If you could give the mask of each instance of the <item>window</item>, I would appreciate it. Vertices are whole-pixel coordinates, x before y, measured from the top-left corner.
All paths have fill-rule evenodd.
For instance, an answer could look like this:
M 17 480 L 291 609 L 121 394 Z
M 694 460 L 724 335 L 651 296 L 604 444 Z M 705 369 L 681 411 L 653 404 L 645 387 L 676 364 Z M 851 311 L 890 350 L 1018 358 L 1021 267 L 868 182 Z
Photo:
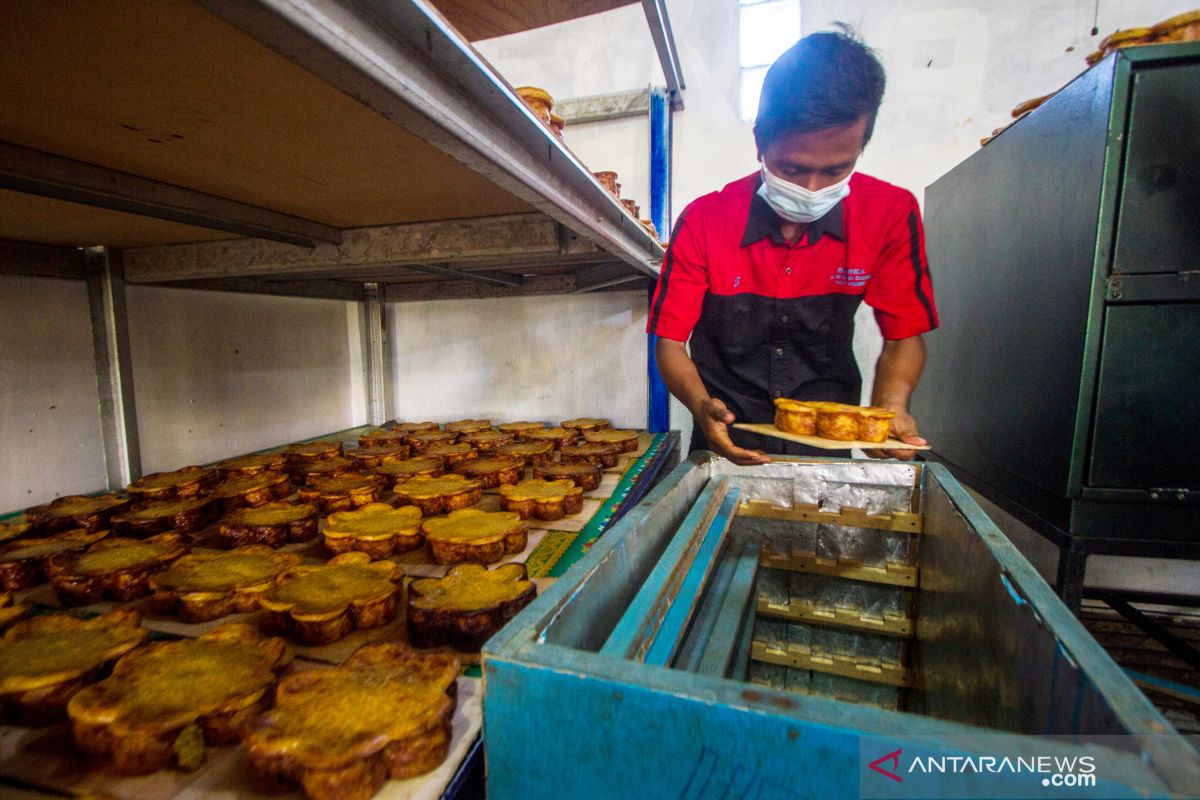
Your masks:
M 800 36 L 800 11 L 799 0 L 739 0 L 739 30 L 740 96 L 741 120 L 752 123 L 756 117 L 762 85 L 767 69 L 783 52 L 796 43 Z

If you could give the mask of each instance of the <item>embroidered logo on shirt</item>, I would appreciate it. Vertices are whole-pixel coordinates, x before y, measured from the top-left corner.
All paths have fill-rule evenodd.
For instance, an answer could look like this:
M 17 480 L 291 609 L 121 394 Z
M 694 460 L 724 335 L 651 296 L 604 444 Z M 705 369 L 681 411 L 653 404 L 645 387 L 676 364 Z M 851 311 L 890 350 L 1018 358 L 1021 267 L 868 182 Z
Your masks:
M 740 286 L 741 278 L 742 277 L 738 276 L 734 278 L 733 286 L 734 288 L 738 288 Z
M 849 287 L 862 287 L 870 280 L 870 274 L 865 268 L 859 268 L 840 266 L 836 270 L 831 280 L 837 285 Z

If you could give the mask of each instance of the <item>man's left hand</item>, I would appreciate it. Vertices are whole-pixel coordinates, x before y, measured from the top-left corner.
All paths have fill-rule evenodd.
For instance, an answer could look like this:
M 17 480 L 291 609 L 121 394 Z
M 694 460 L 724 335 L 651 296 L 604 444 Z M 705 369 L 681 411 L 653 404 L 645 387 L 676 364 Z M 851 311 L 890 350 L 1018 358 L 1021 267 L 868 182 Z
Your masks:
M 927 441 L 919 436 L 916 421 L 904 408 L 885 406 L 896 413 L 891 425 L 890 436 L 908 444 L 919 445 L 926 445 Z M 863 451 L 870 458 L 892 458 L 902 460 L 914 460 L 917 451 L 909 449 L 897 450 L 872 449 Z

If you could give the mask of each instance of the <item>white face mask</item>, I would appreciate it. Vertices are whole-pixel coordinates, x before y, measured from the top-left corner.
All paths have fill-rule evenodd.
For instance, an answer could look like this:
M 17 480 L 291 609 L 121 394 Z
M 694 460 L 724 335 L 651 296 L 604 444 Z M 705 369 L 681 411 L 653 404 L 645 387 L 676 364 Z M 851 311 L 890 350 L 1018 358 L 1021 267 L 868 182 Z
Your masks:
M 850 193 L 849 183 L 853 171 L 840 181 L 827 187 L 813 191 L 785 180 L 771 173 L 764 164 L 762 168 L 762 183 L 757 192 L 779 216 L 786 220 L 797 223 L 810 223 L 822 217 Z

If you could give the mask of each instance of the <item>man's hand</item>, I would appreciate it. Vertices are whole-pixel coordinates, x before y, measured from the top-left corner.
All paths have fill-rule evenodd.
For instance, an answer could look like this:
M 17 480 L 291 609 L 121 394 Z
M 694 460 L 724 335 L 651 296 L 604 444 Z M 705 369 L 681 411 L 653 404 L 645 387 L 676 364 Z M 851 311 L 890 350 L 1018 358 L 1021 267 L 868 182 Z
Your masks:
M 769 463 L 770 459 L 763 451 L 740 448 L 732 442 L 727 427 L 735 421 L 735 416 L 722 401 L 714 398 L 707 398 L 699 404 L 693 413 L 694 421 L 701 429 L 712 451 L 738 465 L 745 466 Z
M 889 436 L 909 444 L 920 445 L 927 444 L 926 440 L 919 436 L 916 422 L 912 416 L 902 407 L 883 406 L 895 411 L 896 415 L 891 424 Z M 917 451 L 911 450 L 894 450 L 873 449 L 863 451 L 869 458 L 891 458 L 903 460 L 912 460 L 915 456 Z

